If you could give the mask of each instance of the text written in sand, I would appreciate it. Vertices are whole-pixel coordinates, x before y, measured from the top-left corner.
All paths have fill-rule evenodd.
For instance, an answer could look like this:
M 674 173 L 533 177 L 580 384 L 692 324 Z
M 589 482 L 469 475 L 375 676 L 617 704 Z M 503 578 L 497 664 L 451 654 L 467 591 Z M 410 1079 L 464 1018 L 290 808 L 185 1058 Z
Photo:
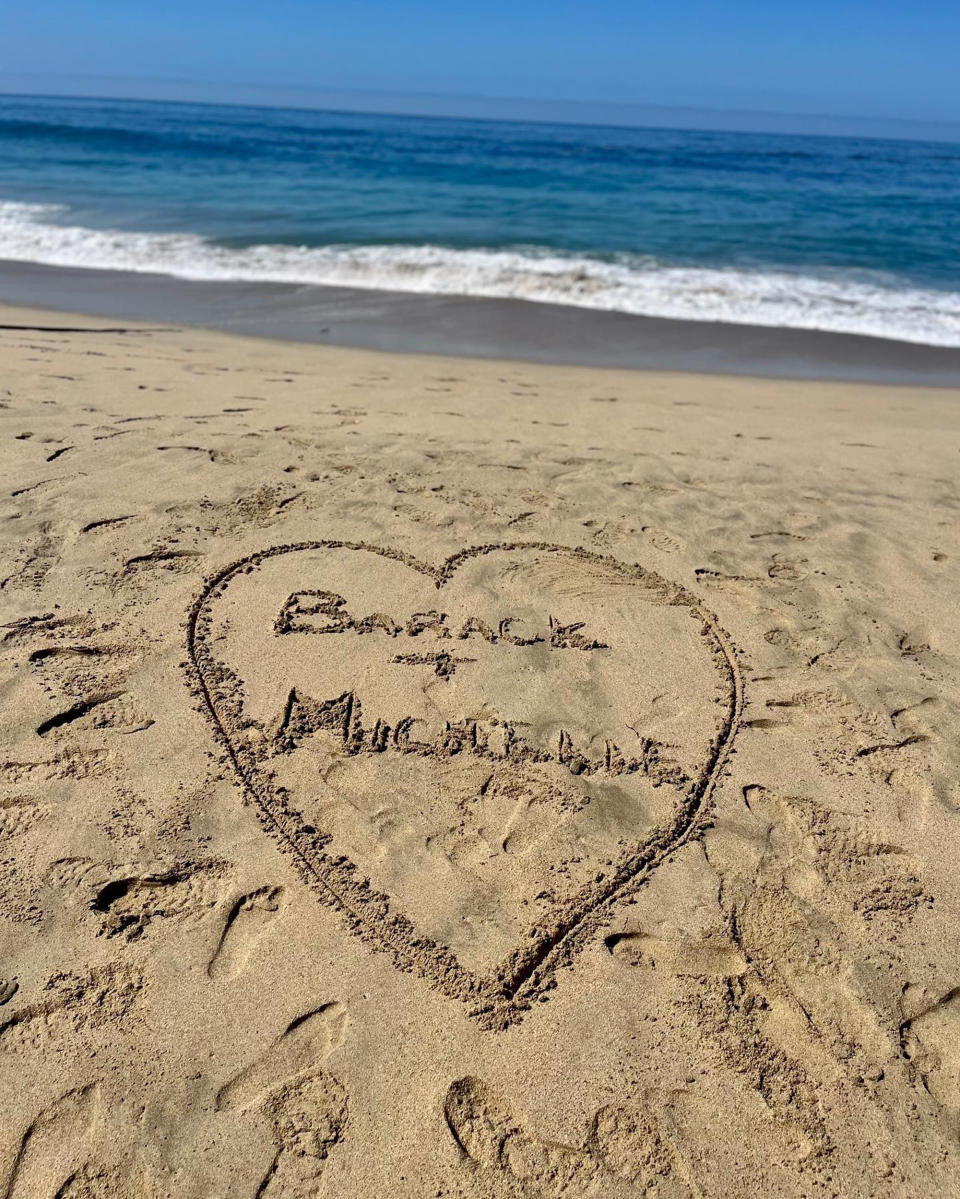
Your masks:
M 725 634 L 693 595 L 642 568 L 575 548 L 533 542 L 467 547 L 438 563 L 418 559 L 393 546 L 313 540 L 268 548 L 228 566 L 210 581 L 191 613 L 190 651 L 196 685 L 222 745 L 268 830 L 301 868 L 320 898 L 341 908 L 352 930 L 451 997 L 461 998 L 485 1027 L 504 1028 L 548 994 L 556 977 L 605 922 L 615 902 L 633 893 L 656 867 L 700 829 L 710 794 L 726 762 L 742 709 L 742 682 Z
M 496 627 L 477 616 L 470 615 L 452 626 L 447 613 L 434 610 L 413 613 L 398 620 L 382 612 L 356 616 L 348 612 L 346 599 L 331 590 L 305 590 L 292 593 L 284 603 L 275 621 L 275 631 L 279 634 L 297 633 L 334 634 L 351 632 L 365 634 L 380 631 L 393 638 L 401 634 L 411 637 L 430 636 L 440 639 L 456 639 L 464 641 L 476 636 L 494 645 L 499 643 L 520 646 L 544 644 L 552 648 L 592 651 L 609 649 L 608 645 L 582 632 L 586 622 L 562 623 L 550 615 L 541 630 L 534 628 L 515 628 L 519 621 L 508 615 L 496 621 Z

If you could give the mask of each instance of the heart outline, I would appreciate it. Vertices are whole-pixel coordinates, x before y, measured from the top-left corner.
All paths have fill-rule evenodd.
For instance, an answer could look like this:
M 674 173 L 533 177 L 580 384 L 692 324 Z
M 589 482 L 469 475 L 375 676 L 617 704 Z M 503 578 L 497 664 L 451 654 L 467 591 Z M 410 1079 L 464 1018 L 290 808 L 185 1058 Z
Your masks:
M 400 550 L 364 542 L 324 539 L 274 545 L 239 558 L 210 576 L 189 610 L 186 624 L 189 686 L 264 828 L 292 856 L 295 866 L 324 902 L 341 910 L 351 931 L 381 951 L 389 952 L 399 970 L 416 973 L 442 994 L 470 1004 L 469 1014 L 487 1029 L 503 1029 L 515 1023 L 556 984 L 556 970 L 572 962 L 592 936 L 609 921 L 614 904 L 639 889 L 662 863 L 706 828 L 710 802 L 728 760 L 741 723 L 745 703 L 744 680 L 731 639 L 715 617 L 691 591 L 645 567 L 576 547 L 540 542 L 489 543 L 462 549 L 434 566 Z M 465 561 L 490 553 L 536 550 L 612 567 L 658 591 L 665 605 L 686 607 L 711 643 L 712 656 L 727 685 L 727 708 L 706 759 L 669 818 L 618 860 L 611 876 L 585 884 L 575 895 L 543 915 L 528 932 L 529 946 L 516 949 L 489 973 L 481 975 L 464 967 L 453 952 L 422 935 L 386 894 L 375 891 L 368 880 L 357 882 L 357 867 L 343 857 L 333 858 L 322 849 L 329 837 L 304 822 L 282 793 L 257 772 L 255 756 L 231 738 L 224 711 L 217 706 L 218 684 L 227 668 L 216 659 L 204 637 L 212 625 L 211 604 L 239 573 L 250 573 L 272 557 L 325 549 L 349 549 L 398 561 L 431 579 L 439 591 Z M 539 936 L 536 929 L 550 924 Z

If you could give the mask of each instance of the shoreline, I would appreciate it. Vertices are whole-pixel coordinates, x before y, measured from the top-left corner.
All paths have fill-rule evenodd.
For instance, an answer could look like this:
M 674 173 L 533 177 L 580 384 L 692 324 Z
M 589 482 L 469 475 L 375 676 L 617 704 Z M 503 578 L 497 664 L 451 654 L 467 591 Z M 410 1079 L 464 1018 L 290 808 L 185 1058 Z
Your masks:
M 164 275 L 0 261 L 0 305 L 133 321 L 156 321 L 272 340 L 409 354 L 657 372 L 934 387 L 960 387 L 960 350 L 851 334 L 639 316 L 521 300 L 437 295 L 307 285 L 186 280 Z

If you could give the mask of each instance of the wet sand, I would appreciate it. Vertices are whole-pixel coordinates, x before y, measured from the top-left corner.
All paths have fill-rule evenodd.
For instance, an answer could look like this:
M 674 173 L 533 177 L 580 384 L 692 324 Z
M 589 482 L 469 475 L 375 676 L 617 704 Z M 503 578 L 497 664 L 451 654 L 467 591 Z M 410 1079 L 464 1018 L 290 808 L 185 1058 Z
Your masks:
M 192 281 L 157 275 L 57 267 L 0 261 L 0 302 L 166 324 L 201 326 L 244 335 L 402 353 L 476 357 L 552 364 L 785 378 L 837 380 L 960 387 L 960 349 L 934 347 L 848 334 L 644 317 L 516 300 L 421 295 L 386 291 L 265 283 Z

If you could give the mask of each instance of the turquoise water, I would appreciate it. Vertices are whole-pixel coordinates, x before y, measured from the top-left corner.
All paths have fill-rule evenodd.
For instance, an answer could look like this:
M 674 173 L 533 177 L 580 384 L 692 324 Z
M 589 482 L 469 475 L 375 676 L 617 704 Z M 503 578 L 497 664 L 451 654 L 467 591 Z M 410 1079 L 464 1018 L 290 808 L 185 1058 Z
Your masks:
M 656 315 L 860 332 L 940 345 L 960 345 L 960 144 L 574 126 L 178 104 L 0 97 L 0 259 L 159 272 L 188 278 L 268 280 L 519 298 Z

